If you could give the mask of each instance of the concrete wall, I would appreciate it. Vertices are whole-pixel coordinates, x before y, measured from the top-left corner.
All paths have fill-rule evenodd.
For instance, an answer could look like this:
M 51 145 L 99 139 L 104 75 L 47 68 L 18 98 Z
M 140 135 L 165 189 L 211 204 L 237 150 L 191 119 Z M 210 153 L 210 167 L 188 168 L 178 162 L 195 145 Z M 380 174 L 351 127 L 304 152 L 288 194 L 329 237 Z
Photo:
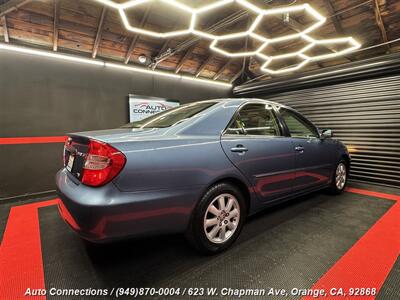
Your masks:
M 200 100 L 230 96 L 230 88 L 205 83 L 148 74 L 143 74 L 99 66 L 68 62 L 25 54 L 13 53 L 0 50 L 0 137 L 62 136 L 69 132 L 113 128 L 128 122 L 128 94 L 133 94 L 162 97 L 179 100 L 184 103 Z M 54 174 L 62 165 L 62 144 L 26 144 L 24 145 L 0 145 L 0 198 L 39 192 L 54 189 Z

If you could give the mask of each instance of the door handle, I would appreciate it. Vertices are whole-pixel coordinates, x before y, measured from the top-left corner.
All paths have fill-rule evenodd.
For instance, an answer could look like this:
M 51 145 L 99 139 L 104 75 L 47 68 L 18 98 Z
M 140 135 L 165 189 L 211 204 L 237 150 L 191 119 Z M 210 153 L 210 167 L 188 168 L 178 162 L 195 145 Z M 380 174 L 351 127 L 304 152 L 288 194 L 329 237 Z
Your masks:
M 248 151 L 249 150 L 242 145 L 238 145 L 235 147 L 231 148 L 231 152 L 238 153 L 242 153 L 242 154 Z
M 303 153 L 304 151 L 304 147 L 300 146 L 296 146 L 295 149 L 296 152 L 299 152 Z

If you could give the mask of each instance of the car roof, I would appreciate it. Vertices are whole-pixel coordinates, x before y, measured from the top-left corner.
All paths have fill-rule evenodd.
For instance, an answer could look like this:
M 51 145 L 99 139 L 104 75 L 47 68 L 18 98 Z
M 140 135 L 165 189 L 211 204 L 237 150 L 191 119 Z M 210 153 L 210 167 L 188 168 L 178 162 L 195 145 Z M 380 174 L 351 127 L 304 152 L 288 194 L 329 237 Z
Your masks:
M 285 106 L 281 104 L 276 102 L 264 99 L 256 98 L 221 98 L 219 99 L 214 99 L 209 101 L 214 101 L 226 103 L 235 104 L 241 104 L 247 102 L 253 102 L 251 101 L 262 102 L 268 104 L 272 104 L 278 106 Z

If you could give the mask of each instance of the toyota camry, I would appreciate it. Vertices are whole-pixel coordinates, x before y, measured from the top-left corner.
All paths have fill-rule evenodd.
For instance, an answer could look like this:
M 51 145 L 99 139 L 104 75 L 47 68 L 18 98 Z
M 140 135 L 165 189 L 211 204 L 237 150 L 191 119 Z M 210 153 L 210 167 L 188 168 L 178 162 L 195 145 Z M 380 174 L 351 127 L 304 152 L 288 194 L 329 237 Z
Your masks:
M 277 103 L 258 99 L 218 99 L 187 104 L 114 129 L 70 134 L 64 146 L 64 167 L 56 174 L 56 183 L 59 196 L 59 210 L 62 217 L 82 238 L 94 242 L 102 242 L 137 236 L 170 233 L 184 233 L 191 244 L 203 253 L 212 254 L 225 250 L 238 238 L 247 217 L 269 206 L 321 189 L 326 189 L 337 194 L 344 190 L 347 181 L 350 164 L 350 157 L 345 145 L 332 138 L 332 131 L 328 129 L 319 130 L 308 120 L 294 109 Z

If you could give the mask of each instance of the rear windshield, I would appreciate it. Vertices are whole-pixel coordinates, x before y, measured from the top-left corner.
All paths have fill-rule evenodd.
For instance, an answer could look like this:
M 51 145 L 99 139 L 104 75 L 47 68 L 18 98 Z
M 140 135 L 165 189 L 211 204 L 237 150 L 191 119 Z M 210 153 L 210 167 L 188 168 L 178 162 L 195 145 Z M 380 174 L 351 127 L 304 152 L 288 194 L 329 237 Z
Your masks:
M 139 121 L 131 122 L 121 127 L 123 128 L 164 128 L 173 126 L 186 120 L 207 109 L 216 104 L 216 102 L 199 102 L 197 103 L 184 105 L 162 112 L 149 117 Z

